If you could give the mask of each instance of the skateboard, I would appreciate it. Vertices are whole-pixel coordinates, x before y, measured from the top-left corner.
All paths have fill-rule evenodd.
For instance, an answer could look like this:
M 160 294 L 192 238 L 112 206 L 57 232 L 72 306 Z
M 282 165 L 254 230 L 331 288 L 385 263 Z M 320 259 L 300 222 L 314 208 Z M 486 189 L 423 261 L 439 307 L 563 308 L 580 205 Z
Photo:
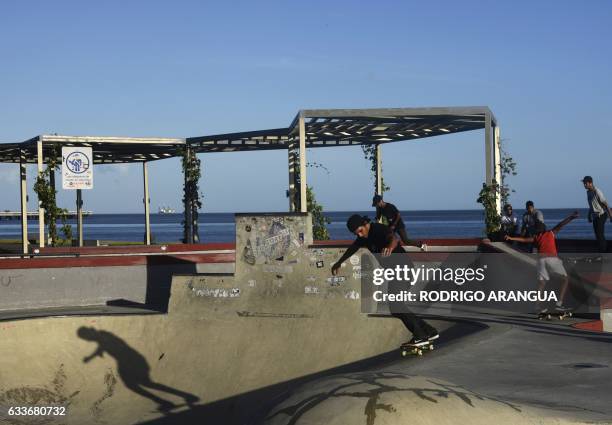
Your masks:
M 417 344 L 405 343 L 400 346 L 402 357 L 406 357 L 409 354 L 415 355 L 422 356 L 424 352 L 434 350 L 434 346 L 432 342 L 427 341 Z
M 550 321 L 554 318 L 559 319 L 557 320 L 562 320 L 567 317 L 572 317 L 572 312 L 570 311 L 553 311 L 549 312 L 544 312 L 538 313 L 538 318 L 539 320 L 543 320 L 545 319 Z

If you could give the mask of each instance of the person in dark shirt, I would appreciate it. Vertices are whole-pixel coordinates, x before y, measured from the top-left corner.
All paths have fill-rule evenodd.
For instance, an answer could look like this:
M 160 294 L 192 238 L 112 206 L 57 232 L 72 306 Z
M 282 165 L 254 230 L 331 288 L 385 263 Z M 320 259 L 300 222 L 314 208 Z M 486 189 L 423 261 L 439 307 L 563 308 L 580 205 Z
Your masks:
M 378 194 L 373 197 L 372 206 L 376 208 L 376 220 L 378 223 L 383 216 L 387 219 L 388 225 L 391 230 L 399 235 L 400 238 L 403 245 L 419 247 L 422 251 L 426 251 L 427 246 L 421 242 L 417 242 L 409 239 L 406 230 L 405 225 L 402 219 L 399 211 L 395 205 L 384 201 L 381 195 Z
M 390 257 L 391 254 L 406 254 L 394 233 L 388 226 L 378 223 L 373 223 L 366 217 L 355 214 L 348 219 L 347 224 L 348 229 L 358 237 L 353 243 L 332 267 L 332 274 L 336 275 L 343 262 L 347 260 L 361 248 L 366 248 L 374 254 L 381 254 L 380 263 L 383 268 L 395 268 L 398 257 Z M 407 310 L 403 303 L 397 302 L 389 302 L 389 308 L 392 315 L 402 321 L 404 325 L 413 335 L 410 344 L 421 344 L 435 340 L 439 337 L 438 331 L 426 322 Z M 405 284 L 395 281 L 388 281 L 388 293 L 399 293 Z M 402 265 L 410 261 L 407 256 L 401 260 Z

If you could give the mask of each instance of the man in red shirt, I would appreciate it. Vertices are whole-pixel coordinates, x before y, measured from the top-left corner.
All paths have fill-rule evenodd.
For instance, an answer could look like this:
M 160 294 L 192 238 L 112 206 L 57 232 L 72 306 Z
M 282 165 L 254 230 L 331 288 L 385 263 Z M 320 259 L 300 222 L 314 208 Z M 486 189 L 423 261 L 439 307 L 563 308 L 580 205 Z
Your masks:
M 559 223 L 551 230 L 547 231 L 544 223 L 536 219 L 534 227 L 535 232 L 534 236 L 524 237 L 505 236 L 505 240 L 510 241 L 515 241 L 527 243 L 533 243 L 534 247 L 538 249 L 538 259 L 537 263 L 539 286 L 538 291 L 543 291 L 547 282 L 550 280 L 549 271 L 557 274 L 563 277 L 561 288 L 560 296 L 556 304 L 556 310 L 561 311 L 570 310 L 562 304 L 568 287 L 568 280 L 567 273 L 562 262 L 558 257 L 558 253 L 556 245 L 556 234 L 567 224 L 578 217 L 578 212 L 575 211 Z M 541 312 L 546 312 L 546 309 Z

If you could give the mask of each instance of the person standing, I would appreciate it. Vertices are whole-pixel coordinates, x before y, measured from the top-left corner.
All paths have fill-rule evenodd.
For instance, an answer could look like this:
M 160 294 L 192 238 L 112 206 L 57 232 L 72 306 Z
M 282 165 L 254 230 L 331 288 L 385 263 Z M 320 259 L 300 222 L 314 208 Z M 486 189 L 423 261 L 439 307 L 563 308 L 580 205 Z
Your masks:
M 408 238 L 405 226 L 399 211 L 395 205 L 384 201 L 381 195 L 375 194 L 372 201 L 372 206 L 376 208 L 376 217 L 375 221 L 379 222 L 383 215 L 387 220 L 388 224 L 387 224 L 391 231 L 398 234 L 403 245 L 410 246 L 414 246 L 419 248 L 423 251 L 427 251 L 427 245 L 421 242 L 416 242 Z
M 592 222 L 595 235 L 598 245 L 599 252 L 607 252 L 607 243 L 605 235 L 605 223 L 609 216 L 612 222 L 612 212 L 602 191 L 593 184 L 593 178 L 590 176 L 585 176 L 582 180 L 584 187 L 587 191 L 587 199 L 589 207 L 588 221 Z
M 521 236 L 533 236 L 535 233 L 535 225 L 536 221 L 544 222 L 544 218 L 542 212 L 536 209 L 535 209 L 533 201 L 530 200 L 526 202 L 526 211 L 523 215 L 522 219 Z
M 513 208 L 511 204 L 506 204 L 503 208 L 503 213 L 501 217 L 501 225 L 504 235 L 508 235 L 513 236 L 518 234 L 518 219 L 513 213 Z
M 410 260 L 401 247 L 399 241 L 392 230 L 386 225 L 379 223 L 373 223 L 366 217 L 354 214 L 347 221 L 347 229 L 358 237 L 336 263 L 332 265 L 331 272 L 335 276 L 342 264 L 362 247 L 375 254 L 381 254 L 379 258 L 381 266 L 388 269 L 394 269 L 400 263 L 404 264 Z M 433 327 L 410 311 L 400 302 L 389 302 L 389 308 L 391 315 L 401 320 L 405 327 L 414 335 L 408 344 L 421 345 L 431 342 L 439 337 L 438 331 Z M 392 279 L 388 284 L 388 290 L 390 294 L 399 294 L 406 284 Z M 403 254 L 402 258 L 396 254 Z

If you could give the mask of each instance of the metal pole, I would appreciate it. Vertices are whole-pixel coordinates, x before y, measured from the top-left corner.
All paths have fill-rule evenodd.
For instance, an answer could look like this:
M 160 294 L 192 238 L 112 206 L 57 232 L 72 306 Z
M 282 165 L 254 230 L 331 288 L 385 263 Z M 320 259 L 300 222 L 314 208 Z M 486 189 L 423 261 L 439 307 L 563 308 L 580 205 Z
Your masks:
M 300 179 L 300 212 L 304 213 L 307 212 L 307 192 L 306 187 L 307 187 L 306 164 L 306 142 L 305 121 L 302 113 L 300 113 L 299 122 L 299 163 L 300 169 L 299 173 Z
M 20 150 L 20 190 L 21 194 L 20 198 L 21 210 L 21 221 L 22 229 L 21 227 L 22 239 L 22 252 L 27 255 L 28 252 L 28 231 L 27 222 L 28 218 L 27 213 L 27 186 L 26 163 L 26 155 L 24 150 Z
M 42 206 L 42 203 L 39 198 L 38 205 L 38 211 L 39 243 L 39 247 L 44 249 L 45 243 L 45 210 Z M 44 160 L 43 151 L 43 147 L 42 140 L 39 139 L 37 142 L 37 159 L 38 173 L 38 177 L 41 177 L 43 172 L 43 158 Z
M 375 151 L 376 169 L 375 174 L 376 172 L 376 194 L 382 195 L 382 154 L 381 145 L 377 143 Z
M 149 197 L 148 174 L 147 163 L 143 161 L 143 174 L 144 192 L 144 196 L 143 203 L 144 201 L 145 219 L 145 244 L 150 246 L 151 242 L 150 214 L 150 201 Z
M 83 203 L 82 198 L 82 193 L 81 189 L 77 189 L 76 193 L 77 197 L 76 203 L 77 211 L 77 216 L 78 238 L 78 246 L 83 248 L 83 226 L 82 207 Z

